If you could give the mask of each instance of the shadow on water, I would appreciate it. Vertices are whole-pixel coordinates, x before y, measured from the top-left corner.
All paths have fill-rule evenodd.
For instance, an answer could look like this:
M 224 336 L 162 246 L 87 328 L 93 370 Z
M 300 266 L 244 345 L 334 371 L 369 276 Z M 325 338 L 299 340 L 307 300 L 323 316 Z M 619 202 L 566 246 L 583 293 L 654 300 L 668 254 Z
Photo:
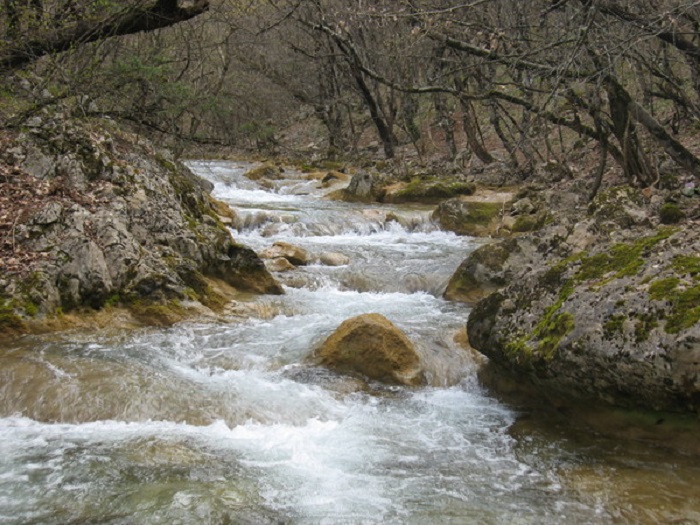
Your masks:
M 564 486 L 580 500 L 595 508 L 606 509 L 615 523 L 656 523 L 693 524 L 700 523 L 697 482 L 700 477 L 700 421 L 696 415 L 667 413 L 607 406 L 602 404 L 573 401 L 554 394 L 546 395 L 523 380 L 489 363 L 480 370 L 479 379 L 489 392 L 515 411 L 517 416 L 507 432 L 516 440 L 514 451 L 519 459 L 535 468 L 555 472 Z

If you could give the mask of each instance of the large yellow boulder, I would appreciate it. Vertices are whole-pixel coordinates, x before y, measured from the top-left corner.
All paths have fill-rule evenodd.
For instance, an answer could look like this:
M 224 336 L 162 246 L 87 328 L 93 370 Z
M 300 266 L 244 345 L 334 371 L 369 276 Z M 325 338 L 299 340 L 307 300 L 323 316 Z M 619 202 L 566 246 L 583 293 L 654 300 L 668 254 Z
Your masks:
M 321 364 L 342 373 L 360 373 L 371 379 L 393 384 L 416 385 L 426 384 L 420 357 L 413 344 L 404 333 L 382 315 L 373 313 L 358 316 L 344 321 L 322 345 L 316 355 Z

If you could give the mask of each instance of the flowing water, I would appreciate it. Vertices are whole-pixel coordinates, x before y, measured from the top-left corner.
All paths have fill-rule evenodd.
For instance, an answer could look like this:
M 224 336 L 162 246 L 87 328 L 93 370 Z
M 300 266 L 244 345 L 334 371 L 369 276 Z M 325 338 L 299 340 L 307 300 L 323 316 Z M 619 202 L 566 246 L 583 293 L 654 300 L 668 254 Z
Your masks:
M 344 253 L 351 262 L 341 266 L 309 265 L 277 276 L 287 290 L 284 296 L 251 297 L 230 306 L 231 322 L 185 323 L 166 330 L 108 331 L 25 338 L 0 350 L 0 524 L 224 524 L 228 523 L 373 524 L 473 523 L 477 524 L 700 523 L 700 464 L 697 459 L 638 444 L 516 424 L 520 415 L 485 392 L 476 381 L 474 357 L 458 343 L 469 308 L 440 299 L 447 280 L 477 241 L 439 231 L 429 220 L 430 209 L 415 207 L 368 207 L 323 200 L 319 182 L 291 172 L 266 187 L 243 177 L 245 164 L 196 162 L 193 169 L 215 183 L 214 193 L 239 213 L 234 238 L 260 251 L 277 241 L 287 241 L 318 257 L 325 252 Z M 381 312 L 409 335 L 428 363 L 430 386 L 420 388 L 389 387 L 340 376 L 309 364 L 312 351 L 346 318 L 366 312 Z

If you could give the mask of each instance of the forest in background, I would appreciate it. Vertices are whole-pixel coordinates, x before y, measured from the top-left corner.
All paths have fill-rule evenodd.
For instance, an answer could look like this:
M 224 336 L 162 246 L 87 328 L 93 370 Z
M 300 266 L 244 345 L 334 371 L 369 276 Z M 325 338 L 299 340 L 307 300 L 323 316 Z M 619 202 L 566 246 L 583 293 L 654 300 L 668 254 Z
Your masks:
M 574 176 L 583 165 L 597 188 L 607 168 L 613 165 L 628 183 L 640 187 L 678 183 L 679 178 L 700 178 L 700 2 L 688 0 L 554 0 L 526 2 L 515 0 L 267 0 L 128 0 L 3 0 L 0 13 L 0 121 L 5 128 L 20 128 L 43 111 L 58 111 L 78 117 L 107 117 L 124 122 L 180 153 L 240 151 L 296 157 L 344 159 L 376 153 L 399 161 L 405 154 L 424 162 L 437 157 L 455 164 L 503 162 L 524 177 L 542 166 L 555 177 Z

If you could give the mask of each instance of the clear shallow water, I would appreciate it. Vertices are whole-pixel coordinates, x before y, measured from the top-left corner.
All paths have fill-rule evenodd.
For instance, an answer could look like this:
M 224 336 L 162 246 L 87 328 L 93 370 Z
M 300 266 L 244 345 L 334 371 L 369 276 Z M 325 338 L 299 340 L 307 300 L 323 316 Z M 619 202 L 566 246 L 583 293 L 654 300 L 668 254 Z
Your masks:
M 236 208 L 239 218 L 235 238 L 259 251 L 282 239 L 317 255 L 327 250 L 348 255 L 350 264 L 336 268 L 315 264 L 278 276 L 286 286 L 286 296 L 256 298 L 246 309 L 248 316 L 227 324 L 185 324 L 168 329 L 128 333 L 68 334 L 46 338 L 28 338 L 0 350 L 0 523 L 19 524 L 109 523 L 113 524 L 290 523 L 483 523 L 490 524 L 629 523 L 700 523 L 699 466 L 697 460 L 644 446 L 524 424 L 517 413 L 488 395 L 476 382 L 473 358 L 454 341 L 466 320 L 468 308 L 440 299 L 446 281 L 468 252 L 476 247 L 475 241 L 438 231 L 428 220 L 429 210 L 418 208 L 366 208 L 321 200 L 317 184 L 293 175 L 267 190 L 241 176 L 246 166 L 227 163 L 193 163 L 194 168 L 216 184 L 215 194 Z M 430 387 L 416 389 L 367 385 L 308 365 L 311 351 L 346 318 L 366 312 L 381 312 L 405 331 L 418 346 L 433 370 Z M 399 220 L 385 220 L 390 212 Z

